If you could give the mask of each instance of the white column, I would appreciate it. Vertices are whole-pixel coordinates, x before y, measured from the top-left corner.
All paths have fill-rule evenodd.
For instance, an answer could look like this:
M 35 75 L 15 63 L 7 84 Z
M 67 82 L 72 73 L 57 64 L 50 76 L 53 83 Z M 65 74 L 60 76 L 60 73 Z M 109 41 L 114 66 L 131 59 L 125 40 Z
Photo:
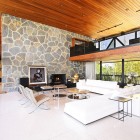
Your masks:
M 86 79 L 96 79 L 96 67 L 95 62 L 86 62 L 85 69 L 85 73 Z

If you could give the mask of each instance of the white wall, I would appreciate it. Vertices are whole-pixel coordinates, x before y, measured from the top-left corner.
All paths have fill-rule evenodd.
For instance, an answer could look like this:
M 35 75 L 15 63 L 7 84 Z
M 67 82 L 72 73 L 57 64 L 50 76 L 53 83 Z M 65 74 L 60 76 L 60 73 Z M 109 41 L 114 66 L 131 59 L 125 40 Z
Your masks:
M 86 62 L 85 69 L 85 73 L 86 79 L 96 79 L 96 67 L 95 62 Z

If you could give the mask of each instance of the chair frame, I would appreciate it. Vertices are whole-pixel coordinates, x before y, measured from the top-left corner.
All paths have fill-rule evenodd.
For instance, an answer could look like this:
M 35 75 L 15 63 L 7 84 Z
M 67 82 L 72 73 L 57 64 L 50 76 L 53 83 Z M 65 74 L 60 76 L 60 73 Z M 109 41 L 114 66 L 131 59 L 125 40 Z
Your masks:
M 23 101 L 21 100 L 26 99 L 26 101 L 20 105 L 24 105 L 30 101 L 29 96 L 26 91 L 24 87 L 25 86 L 19 85 L 18 89 L 19 87 L 19 92 L 25 97 L 23 97 L 18 101 Z
M 29 96 L 30 94 L 30 99 L 32 103 L 36 106 L 35 109 L 34 109 L 30 112 L 28 113 L 31 114 L 32 113 L 39 108 L 43 109 L 44 110 L 49 110 L 50 108 L 49 107 L 45 108 L 43 108 L 40 106 L 49 100 L 49 99 L 46 95 L 46 98 L 44 94 L 42 94 L 35 96 L 33 90 L 30 89 L 26 87 L 25 89 L 27 93 L 28 91 Z M 35 99 L 38 97 L 44 97 L 38 101 Z M 39 101 L 40 101 L 40 102 L 39 103 Z

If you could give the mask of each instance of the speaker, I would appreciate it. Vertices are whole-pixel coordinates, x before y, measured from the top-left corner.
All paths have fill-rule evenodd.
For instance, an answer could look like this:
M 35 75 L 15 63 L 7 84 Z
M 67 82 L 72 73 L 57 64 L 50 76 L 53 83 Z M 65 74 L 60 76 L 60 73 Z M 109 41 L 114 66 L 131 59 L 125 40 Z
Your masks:
M 140 38 L 135 38 L 137 39 L 133 39 L 129 40 L 129 44 L 133 44 L 140 43 Z
M 29 87 L 29 78 L 27 77 L 23 77 L 25 78 L 20 78 L 20 84 L 25 87 Z

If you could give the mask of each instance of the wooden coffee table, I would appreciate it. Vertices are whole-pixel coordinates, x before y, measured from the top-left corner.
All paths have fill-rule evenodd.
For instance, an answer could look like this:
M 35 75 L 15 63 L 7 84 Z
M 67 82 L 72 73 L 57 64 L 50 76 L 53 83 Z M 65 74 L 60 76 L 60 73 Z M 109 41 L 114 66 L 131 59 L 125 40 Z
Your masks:
M 90 97 L 90 96 L 86 94 L 90 92 L 87 90 L 82 90 L 74 88 L 75 89 L 69 89 L 68 92 L 73 94 L 69 95 L 68 94 L 68 98 L 73 99 L 86 99 Z

